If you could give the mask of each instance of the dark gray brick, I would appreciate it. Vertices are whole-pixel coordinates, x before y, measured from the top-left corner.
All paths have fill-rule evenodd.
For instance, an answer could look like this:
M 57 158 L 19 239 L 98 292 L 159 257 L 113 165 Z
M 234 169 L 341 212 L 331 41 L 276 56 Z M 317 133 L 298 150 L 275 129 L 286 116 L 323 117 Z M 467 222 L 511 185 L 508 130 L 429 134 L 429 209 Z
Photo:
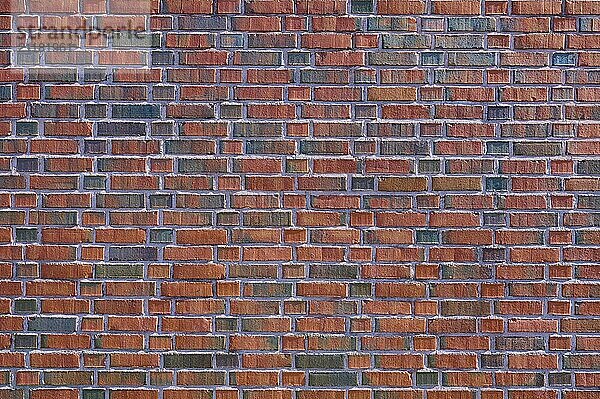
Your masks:
M 45 316 L 39 316 L 37 317 L 33 317 L 28 320 L 28 326 L 27 331 L 51 332 L 70 333 L 75 332 L 76 328 L 76 317 Z
M 152 261 L 158 259 L 157 248 L 153 247 L 109 247 L 109 261 Z
M 163 363 L 164 367 L 168 369 L 201 369 L 212 368 L 212 354 L 184 353 L 167 353 L 162 355 Z

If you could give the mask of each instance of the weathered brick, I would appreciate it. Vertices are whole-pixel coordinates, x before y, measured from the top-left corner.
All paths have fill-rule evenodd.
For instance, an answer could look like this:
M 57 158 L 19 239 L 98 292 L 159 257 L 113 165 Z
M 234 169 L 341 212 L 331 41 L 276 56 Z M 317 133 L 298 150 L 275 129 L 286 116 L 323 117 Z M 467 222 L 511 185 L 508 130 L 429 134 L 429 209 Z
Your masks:
M 344 359 L 343 355 L 295 355 L 295 366 L 301 369 L 339 369 L 343 368 L 344 363 Z
M 99 136 L 142 136 L 146 134 L 146 129 L 145 124 L 141 123 L 127 122 L 100 122 L 97 128 L 97 132 Z
M 97 278 L 143 278 L 144 274 L 144 270 L 143 265 L 139 264 L 99 264 L 95 267 L 95 271 L 94 273 Z
M 109 253 L 109 259 L 112 261 L 140 261 L 157 260 L 157 252 L 156 248 L 150 247 L 111 247 Z
M 425 35 L 411 34 L 386 34 L 382 36 L 383 40 L 383 48 L 400 49 L 423 49 L 428 48 L 431 44 L 431 38 Z
M 31 318 L 28 323 L 28 331 L 62 332 L 71 333 L 75 331 L 76 327 L 76 318 L 70 317 L 54 317 L 40 316 Z
M 331 386 L 336 387 L 353 386 L 357 386 L 357 374 L 353 372 L 309 372 L 309 380 L 308 384 L 311 386 Z
M 193 369 L 198 368 L 212 368 L 212 355 L 208 354 L 179 353 L 173 353 L 171 354 L 166 354 L 162 355 L 165 368 L 189 368 Z

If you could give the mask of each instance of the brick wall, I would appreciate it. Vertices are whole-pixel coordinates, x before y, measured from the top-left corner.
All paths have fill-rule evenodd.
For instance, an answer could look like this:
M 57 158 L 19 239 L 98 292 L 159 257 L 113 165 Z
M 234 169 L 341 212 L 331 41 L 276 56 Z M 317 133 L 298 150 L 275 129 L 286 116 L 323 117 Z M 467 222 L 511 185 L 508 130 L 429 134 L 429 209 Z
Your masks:
M 162 0 L 0 0 L 0 399 L 600 399 L 600 155 L 600 0 Z

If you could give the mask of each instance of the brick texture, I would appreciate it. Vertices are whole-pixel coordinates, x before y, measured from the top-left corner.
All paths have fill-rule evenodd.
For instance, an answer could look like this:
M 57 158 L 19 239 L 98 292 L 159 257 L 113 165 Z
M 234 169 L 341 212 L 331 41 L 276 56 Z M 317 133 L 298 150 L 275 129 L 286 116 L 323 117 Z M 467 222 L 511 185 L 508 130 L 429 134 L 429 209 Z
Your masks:
M 600 1 L 579 0 L 0 0 L 0 399 L 600 399 Z M 16 48 L 46 44 L 80 46 L 72 51 L 17 52 Z M 96 34 L 102 27 L 125 24 L 139 34 L 127 36 L 118 31 Z M 56 38 L 51 31 L 76 24 L 78 29 Z

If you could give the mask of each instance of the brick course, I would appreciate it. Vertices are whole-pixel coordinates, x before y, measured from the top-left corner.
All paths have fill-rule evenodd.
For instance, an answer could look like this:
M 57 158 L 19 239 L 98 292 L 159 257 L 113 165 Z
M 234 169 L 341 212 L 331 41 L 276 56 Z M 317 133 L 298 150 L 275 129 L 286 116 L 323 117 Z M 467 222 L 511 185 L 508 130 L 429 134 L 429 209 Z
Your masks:
M 600 399 L 600 158 L 600 71 L 600 2 L 587 0 L 7 0 L 0 3 L 0 399 Z M 87 45 L 72 51 L 45 51 L 41 57 L 16 51 L 23 46 L 83 43 Z M 137 35 L 98 31 L 125 25 Z M 56 39 L 52 31 L 76 26 L 75 31 Z

